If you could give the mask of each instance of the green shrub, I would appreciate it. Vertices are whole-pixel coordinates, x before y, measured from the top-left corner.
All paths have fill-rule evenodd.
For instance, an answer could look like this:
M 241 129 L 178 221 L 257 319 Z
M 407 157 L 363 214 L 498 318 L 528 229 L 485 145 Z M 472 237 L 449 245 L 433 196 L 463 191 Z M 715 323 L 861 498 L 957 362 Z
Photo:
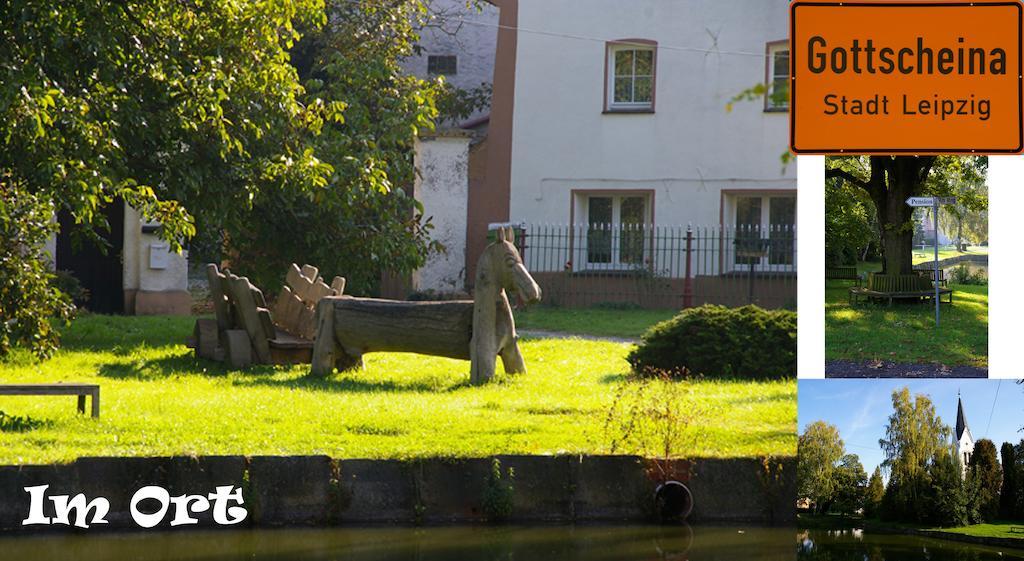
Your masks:
M 634 372 L 643 375 L 653 372 L 671 372 L 700 375 L 707 377 L 772 378 L 794 377 L 796 373 L 796 313 L 785 310 L 767 310 L 754 306 L 735 308 L 706 305 L 686 310 L 671 319 L 652 326 L 643 336 L 641 343 L 630 352 L 627 358 Z
M 965 264 L 960 264 L 950 270 L 948 281 L 952 284 L 961 285 L 987 285 L 988 281 L 986 273 L 981 270 L 972 272 L 970 268 Z

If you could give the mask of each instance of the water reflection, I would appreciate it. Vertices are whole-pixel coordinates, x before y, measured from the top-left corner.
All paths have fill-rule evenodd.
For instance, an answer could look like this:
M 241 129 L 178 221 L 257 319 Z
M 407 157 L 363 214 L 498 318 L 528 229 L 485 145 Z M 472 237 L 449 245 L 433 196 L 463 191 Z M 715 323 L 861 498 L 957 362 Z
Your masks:
M 793 528 L 613 526 L 559 526 L 538 528 L 512 527 L 369 528 L 318 530 L 282 530 L 151 533 L 0 537 L 0 559 L 43 561 L 74 559 L 78 561 L 121 560 L 146 561 L 388 561 L 392 560 L 445 561 L 533 560 L 544 561 L 642 561 L 793 561 Z
M 805 561 L 1024 561 L 1024 550 L 1004 549 L 967 543 L 933 539 L 907 535 L 865 533 L 861 530 L 813 530 L 798 532 L 798 560 Z

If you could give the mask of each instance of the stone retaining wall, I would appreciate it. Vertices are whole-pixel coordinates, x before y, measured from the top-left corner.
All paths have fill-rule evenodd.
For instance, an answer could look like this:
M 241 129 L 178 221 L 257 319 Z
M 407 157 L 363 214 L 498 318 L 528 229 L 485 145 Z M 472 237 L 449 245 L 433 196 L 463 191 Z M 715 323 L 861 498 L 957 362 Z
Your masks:
M 370 460 L 334 460 L 326 456 L 212 456 L 204 457 L 110 458 L 84 458 L 62 466 L 0 466 L 0 530 L 19 530 L 29 508 L 29 496 L 24 487 L 49 484 L 48 495 L 84 493 L 90 499 L 101 496 L 111 501 L 107 529 L 136 528 L 128 509 L 132 495 L 143 486 L 160 485 L 172 495 L 209 493 L 222 484 L 242 487 L 250 523 L 259 526 L 317 526 L 383 523 L 487 523 L 495 514 L 485 499 L 495 458 L 504 477 L 513 470 L 510 522 L 555 523 L 594 521 L 643 522 L 653 518 L 653 495 L 659 471 L 640 458 L 628 456 L 500 456 L 480 459 Z M 695 459 L 688 483 L 694 497 L 694 508 L 689 520 L 694 523 L 717 521 L 779 523 L 795 521 L 795 458 L 772 459 Z M 29 531 L 66 530 L 67 526 L 31 526 Z M 211 512 L 199 514 L 200 526 L 212 526 Z M 682 463 L 668 468 L 685 473 Z M 47 501 L 47 515 L 52 516 L 52 505 Z M 170 512 L 163 523 L 166 527 L 173 516 Z

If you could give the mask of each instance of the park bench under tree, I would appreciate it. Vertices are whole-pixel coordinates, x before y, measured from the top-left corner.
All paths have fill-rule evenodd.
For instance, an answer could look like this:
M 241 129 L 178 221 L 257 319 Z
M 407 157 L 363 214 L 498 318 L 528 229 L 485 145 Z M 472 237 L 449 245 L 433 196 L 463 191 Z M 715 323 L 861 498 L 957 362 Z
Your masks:
M 316 330 L 315 321 L 315 306 L 324 296 L 340 296 L 344 293 L 345 281 L 344 277 L 335 277 L 330 286 L 324 283 L 316 267 L 305 265 L 301 268 L 293 263 L 286 275 L 286 282 L 271 311 L 260 289 L 252 285 L 246 277 L 238 277 L 229 271 L 221 272 L 215 264 L 207 264 L 207 273 L 216 319 L 197 319 L 191 343 L 198 357 L 227 362 L 232 368 L 243 368 L 253 364 L 294 364 L 310 362 Z
M 923 277 L 929 281 L 933 279 L 934 275 L 934 270 L 929 268 L 930 269 L 917 269 L 916 272 Z M 940 286 L 945 287 L 948 285 L 944 270 L 940 268 L 938 271 L 938 279 Z
M 855 266 L 834 266 L 825 268 L 825 280 L 851 280 L 856 282 L 859 287 L 861 280 L 861 278 Z
M 98 418 L 100 405 L 99 398 L 100 386 L 95 384 L 74 384 L 57 383 L 53 384 L 18 384 L 14 385 L 0 384 L 0 395 L 32 396 L 45 395 L 58 395 L 62 396 L 71 395 L 77 396 L 77 406 L 78 412 L 84 414 L 85 410 L 86 397 L 91 395 L 91 417 Z
M 895 300 L 929 301 L 936 297 L 936 291 L 930 275 L 925 276 L 916 273 L 897 275 L 888 275 L 876 273 L 871 273 L 868 277 L 868 283 L 866 287 L 850 287 L 849 292 L 849 303 L 854 306 L 861 301 L 885 300 L 890 307 Z M 945 303 L 952 304 L 953 300 L 953 290 L 948 288 L 940 288 L 937 296 L 941 299 L 944 295 L 949 297 Z

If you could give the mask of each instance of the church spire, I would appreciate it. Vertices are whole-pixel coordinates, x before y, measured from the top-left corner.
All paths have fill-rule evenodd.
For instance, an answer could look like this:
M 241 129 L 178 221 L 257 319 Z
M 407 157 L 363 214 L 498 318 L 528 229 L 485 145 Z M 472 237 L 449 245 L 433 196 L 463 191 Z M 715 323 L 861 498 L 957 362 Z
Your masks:
M 968 428 L 963 408 L 962 401 L 958 391 L 958 408 L 956 426 L 956 437 L 959 441 Z

